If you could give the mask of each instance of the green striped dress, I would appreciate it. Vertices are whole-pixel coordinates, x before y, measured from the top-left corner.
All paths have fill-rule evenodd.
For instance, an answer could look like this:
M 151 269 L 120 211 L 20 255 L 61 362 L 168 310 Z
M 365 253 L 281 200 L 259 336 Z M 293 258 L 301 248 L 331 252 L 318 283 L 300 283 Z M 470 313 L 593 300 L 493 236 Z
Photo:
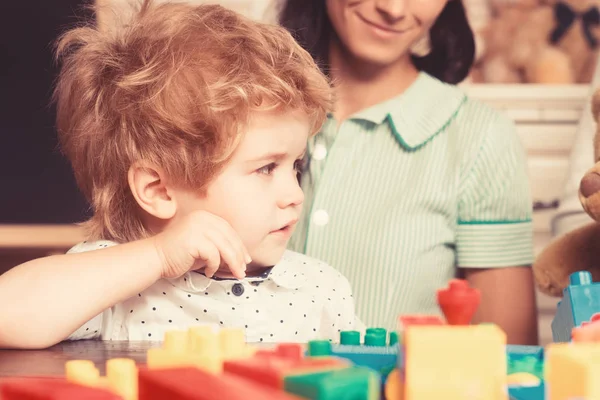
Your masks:
M 445 84 L 422 72 L 416 81 L 400 96 L 355 114 L 340 125 L 330 116 L 320 132 L 309 141 L 309 159 L 302 178 L 305 199 L 303 215 L 290 242 L 290 248 L 325 261 L 346 275 L 353 287 L 359 317 L 369 326 L 396 328 L 396 315 L 412 313 L 439 314 L 434 293 L 456 274 L 456 268 L 498 268 L 530 265 L 533 260 L 531 200 L 524 151 L 512 123 L 504 116 L 479 102 L 470 99 L 457 87 Z

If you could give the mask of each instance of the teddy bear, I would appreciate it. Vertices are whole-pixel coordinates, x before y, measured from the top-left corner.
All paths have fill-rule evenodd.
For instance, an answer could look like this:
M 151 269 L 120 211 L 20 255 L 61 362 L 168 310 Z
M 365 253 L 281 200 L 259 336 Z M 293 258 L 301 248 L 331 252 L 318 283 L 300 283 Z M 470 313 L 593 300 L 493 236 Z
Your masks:
M 594 140 L 595 163 L 586 173 L 581 180 L 578 194 L 583 208 L 593 220 L 588 224 L 556 239 L 546 248 L 539 255 L 533 265 L 533 271 L 536 284 L 543 293 L 557 297 L 562 296 L 563 290 L 569 283 L 569 275 L 574 272 L 581 271 L 590 271 L 593 282 L 600 282 L 600 125 L 598 125 Z M 593 94 L 592 103 L 592 113 L 597 124 L 600 119 L 600 88 Z
M 494 16 L 484 32 L 485 50 L 480 67 L 481 79 L 488 83 L 518 83 L 561 84 L 590 83 L 599 49 L 600 31 L 600 0 L 505 0 L 492 0 Z

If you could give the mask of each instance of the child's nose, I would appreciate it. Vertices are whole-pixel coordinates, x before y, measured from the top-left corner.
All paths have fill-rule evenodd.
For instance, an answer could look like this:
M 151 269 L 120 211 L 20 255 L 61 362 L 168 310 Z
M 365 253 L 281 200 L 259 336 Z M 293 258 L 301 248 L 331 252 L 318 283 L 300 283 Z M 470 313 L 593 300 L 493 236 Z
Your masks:
M 304 194 L 296 179 L 294 181 L 287 185 L 284 190 L 282 190 L 279 203 L 279 208 L 284 208 L 292 206 L 298 206 L 302 204 L 304 200 Z

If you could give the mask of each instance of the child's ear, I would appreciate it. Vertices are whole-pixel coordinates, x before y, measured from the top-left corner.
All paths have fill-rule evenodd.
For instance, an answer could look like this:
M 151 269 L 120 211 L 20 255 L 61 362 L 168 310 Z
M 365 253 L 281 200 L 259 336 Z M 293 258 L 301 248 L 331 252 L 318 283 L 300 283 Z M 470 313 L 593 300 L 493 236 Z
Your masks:
M 145 165 L 136 164 L 130 167 L 128 174 L 128 181 L 131 192 L 139 205 L 144 211 L 157 218 L 165 220 L 173 218 L 177 209 L 177 204 L 169 186 L 167 184 L 163 173 L 160 169 Z

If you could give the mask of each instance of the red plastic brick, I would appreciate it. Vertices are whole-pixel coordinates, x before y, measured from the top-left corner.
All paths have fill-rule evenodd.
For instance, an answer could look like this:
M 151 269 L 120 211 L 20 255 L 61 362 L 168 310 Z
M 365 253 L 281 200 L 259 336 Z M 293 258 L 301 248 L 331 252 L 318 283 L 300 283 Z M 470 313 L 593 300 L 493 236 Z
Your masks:
M 480 299 L 481 295 L 479 290 L 469 287 L 467 280 L 454 279 L 450 281 L 448 288 L 437 290 L 437 300 L 438 304 L 445 316 L 447 323 L 451 325 L 469 325 L 480 303 Z
M 307 358 L 294 359 L 290 358 L 283 358 L 278 355 L 277 351 L 269 353 L 263 350 L 260 355 L 249 359 L 233 360 L 224 362 L 224 371 L 262 384 L 276 389 L 283 390 L 285 376 L 299 373 L 322 371 L 348 367 L 349 363 L 345 360 L 331 357 Z
M 278 356 L 297 361 L 301 360 L 303 357 L 303 347 L 299 344 L 280 344 L 276 347 L 275 352 Z
M 179 368 L 159 370 L 150 370 L 140 367 L 139 374 L 139 400 L 164 400 L 168 399 L 179 400 L 212 400 L 216 399 L 237 400 L 300 400 L 300 398 L 284 392 L 277 390 L 225 373 L 221 375 L 215 375 L 196 368 Z
M 438 316 L 428 315 L 402 315 L 398 317 L 399 325 L 400 330 L 404 329 L 409 326 L 420 325 L 444 325 L 445 323 L 442 318 Z
M 593 323 L 599 323 L 600 321 L 600 313 L 596 313 L 592 315 L 589 321 L 585 321 L 580 324 L 581 327 L 592 324 Z
M 5 400 L 80 400 L 84 399 L 89 400 L 122 400 L 122 398 L 104 389 L 94 388 L 83 386 L 69 382 L 64 379 L 50 378 L 15 378 L 5 380 L 0 383 L 0 399 Z

